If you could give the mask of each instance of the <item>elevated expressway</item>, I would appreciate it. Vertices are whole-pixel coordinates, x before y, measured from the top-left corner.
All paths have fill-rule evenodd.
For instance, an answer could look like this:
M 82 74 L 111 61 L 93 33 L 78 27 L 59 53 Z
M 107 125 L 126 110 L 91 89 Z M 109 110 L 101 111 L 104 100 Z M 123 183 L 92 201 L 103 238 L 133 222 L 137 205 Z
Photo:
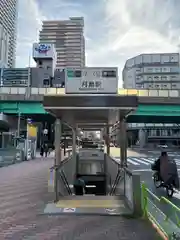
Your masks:
M 65 89 L 63 88 L 38 88 L 18 87 L 0 87 L 0 100 L 3 101 L 30 101 L 43 102 L 43 99 L 44 95 L 53 95 L 51 96 L 64 95 L 65 93 Z M 123 89 L 119 89 L 118 91 L 118 95 L 127 96 L 131 96 L 133 95 L 138 97 L 138 100 L 139 104 L 153 104 L 174 105 L 179 105 L 180 103 L 180 90 L 147 90 Z

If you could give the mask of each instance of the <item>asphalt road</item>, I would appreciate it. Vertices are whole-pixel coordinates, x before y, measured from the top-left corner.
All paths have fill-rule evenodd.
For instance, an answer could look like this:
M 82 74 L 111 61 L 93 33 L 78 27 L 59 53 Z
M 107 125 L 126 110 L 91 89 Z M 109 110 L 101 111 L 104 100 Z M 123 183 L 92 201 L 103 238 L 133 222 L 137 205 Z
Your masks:
M 151 164 L 159 157 L 160 153 L 160 151 L 140 151 L 142 152 L 136 151 L 128 150 L 127 162 L 130 170 L 135 171 L 139 173 L 141 177 L 141 180 L 145 182 L 146 186 L 157 196 L 160 197 L 162 196 L 167 197 L 165 189 L 156 189 L 153 182 L 152 175 Z M 172 208 L 165 204 L 163 205 L 164 204 L 159 205 L 155 202 L 162 211 L 167 214 L 170 215 L 172 220 L 175 221 L 175 217 L 172 213 Z M 180 152 L 168 152 L 169 156 L 173 158 L 176 162 L 178 168 L 179 178 L 180 176 Z M 175 193 L 172 198 L 167 199 L 169 200 L 174 204 L 180 208 L 180 193 Z M 117 149 L 111 148 L 111 156 L 113 156 L 116 160 L 116 161 L 120 162 L 120 158 L 119 155 L 120 149 Z M 178 216 L 179 216 L 180 219 L 180 213 Z
M 47 186 L 48 175 L 47 172 L 53 163 L 53 159 L 47 158 L 45 159 L 39 158 L 37 159 L 2 168 L 0 168 L 0 240 L 57 240 L 61 239 L 72 240 L 108 240 L 112 239 L 116 240 L 121 239 L 128 240 L 132 239 L 136 240 L 143 239 L 151 240 L 159 239 L 156 233 L 148 223 L 142 220 L 111 216 L 78 216 L 66 215 L 52 216 L 42 215 L 46 203 L 53 200 L 51 194 L 48 193 Z

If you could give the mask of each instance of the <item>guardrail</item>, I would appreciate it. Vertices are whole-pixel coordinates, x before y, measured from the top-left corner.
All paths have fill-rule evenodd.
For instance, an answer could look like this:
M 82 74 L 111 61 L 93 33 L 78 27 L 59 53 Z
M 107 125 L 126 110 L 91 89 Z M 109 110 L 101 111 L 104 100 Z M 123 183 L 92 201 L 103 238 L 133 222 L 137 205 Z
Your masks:
M 176 239 L 180 239 L 180 209 L 166 198 L 164 197 L 159 198 L 154 194 L 146 187 L 145 183 L 142 183 L 141 190 L 142 188 L 142 208 L 144 217 L 147 218 L 159 228 L 163 233 L 167 239 L 171 240 Z M 167 213 L 164 212 L 166 211 L 159 210 L 161 209 L 157 206 L 161 204 L 161 207 L 165 207 L 167 206 L 169 207 L 171 211 Z
M 63 166 L 65 164 L 71 159 L 71 155 L 69 155 L 63 159 L 60 164 L 61 165 L 55 166 L 51 166 L 53 167 L 49 168 L 48 173 L 48 192 L 54 192 L 55 188 L 55 175 Z
M 67 180 L 71 180 L 72 175 L 70 166 L 72 165 L 72 149 L 66 149 L 66 154 L 59 165 L 57 166 L 53 166 L 49 169 L 48 176 L 48 192 L 55 193 L 56 185 L 57 184 L 58 184 L 58 188 L 57 186 L 58 191 L 58 195 L 56 195 L 56 199 L 57 201 L 59 196 L 67 195 L 67 187 L 69 190 L 69 185 L 67 186 L 65 186 L 64 182 L 65 178 Z M 56 175 L 57 175 L 57 179 L 56 179 Z M 57 180 L 57 182 L 55 181 L 56 180 Z M 71 184 L 70 182 L 69 184 Z
M 27 93 L 31 95 L 64 95 L 65 93 L 65 88 L 42 88 L 24 87 L 0 87 L 0 95 L 11 94 L 26 95 Z M 144 89 L 140 90 L 132 89 L 118 89 L 118 95 L 134 95 L 140 97 L 168 97 L 173 98 L 180 97 L 180 90 L 148 90 Z
M 11 149 L 0 149 L 0 167 L 2 167 L 10 165 L 21 162 L 24 160 L 24 154 L 22 150 L 17 149 L 13 149 L 9 148 Z
M 163 233 L 167 240 L 180 239 L 180 209 L 166 198 L 164 197 L 159 198 L 146 187 L 145 183 L 140 183 L 140 175 L 132 172 L 128 168 L 124 168 L 124 195 L 126 199 L 127 203 L 129 207 L 133 212 L 135 216 L 142 215 L 147 218 L 160 229 Z M 115 159 L 111 158 L 114 163 L 119 164 Z M 169 211 L 167 213 L 166 208 L 168 206 Z M 116 174 L 114 167 L 113 170 L 114 174 Z M 117 187 L 118 189 L 118 184 Z

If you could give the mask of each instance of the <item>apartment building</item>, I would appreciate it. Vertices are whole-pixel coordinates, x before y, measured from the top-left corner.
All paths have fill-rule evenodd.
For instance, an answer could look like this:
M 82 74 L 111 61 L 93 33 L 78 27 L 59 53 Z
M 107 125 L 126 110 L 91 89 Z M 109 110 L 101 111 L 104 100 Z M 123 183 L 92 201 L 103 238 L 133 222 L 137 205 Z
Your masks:
M 17 28 L 17 8 L 18 0 L 6 0 L 4 1 L 0 1 L 0 67 L 15 67 L 15 58 L 16 48 Z
M 180 89 L 180 80 L 179 57 L 179 53 L 164 53 L 162 54 L 143 54 L 139 55 L 127 60 L 124 67 L 122 75 L 123 81 L 123 87 L 127 89 Z
M 85 50 L 84 27 L 84 18 L 82 17 L 72 17 L 67 20 L 49 21 L 44 21 L 43 20 L 42 29 L 39 34 L 39 42 L 42 43 L 50 43 L 55 45 L 57 56 L 56 64 L 56 68 L 66 68 L 64 67 L 77 68 L 84 67 L 85 65 Z

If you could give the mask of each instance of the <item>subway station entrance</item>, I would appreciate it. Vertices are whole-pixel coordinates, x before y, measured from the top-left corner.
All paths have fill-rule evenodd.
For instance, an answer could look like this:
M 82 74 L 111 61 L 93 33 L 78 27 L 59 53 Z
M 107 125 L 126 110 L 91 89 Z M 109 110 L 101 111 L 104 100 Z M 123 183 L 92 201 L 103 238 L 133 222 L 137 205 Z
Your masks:
M 68 94 L 60 96 L 52 96 L 48 95 L 44 97 L 44 109 L 56 117 L 55 130 L 55 160 L 54 165 L 50 170 L 50 186 L 54 194 L 54 202 L 47 205 L 43 213 L 50 214 L 74 213 L 93 214 L 114 214 L 137 213 L 141 210 L 140 201 L 140 176 L 129 171 L 127 167 L 126 125 L 126 119 L 128 115 L 138 107 L 138 100 L 136 96 L 121 96 L 114 94 L 109 95 L 93 94 Z M 108 138 L 106 142 L 107 152 L 103 152 L 99 149 L 81 148 L 77 148 L 76 143 L 76 130 L 82 126 L 87 129 L 105 127 L 108 135 L 110 127 L 117 121 L 120 121 L 119 135 L 120 147 L 120 165 L 109 155 L 110 149 Z M 72 155 L 62 161 L 60 144 L 62 132 L 61 127 L 63 122 L 72 127 L 73 133 L 73 138 Z M 73 185 L 78 173 L 84 181 L 86 186 L 86 193 L 82 196 L 76 196 L 74 193 Z M 90 171 L 86 169 L 91 165 L 96 166 Z

